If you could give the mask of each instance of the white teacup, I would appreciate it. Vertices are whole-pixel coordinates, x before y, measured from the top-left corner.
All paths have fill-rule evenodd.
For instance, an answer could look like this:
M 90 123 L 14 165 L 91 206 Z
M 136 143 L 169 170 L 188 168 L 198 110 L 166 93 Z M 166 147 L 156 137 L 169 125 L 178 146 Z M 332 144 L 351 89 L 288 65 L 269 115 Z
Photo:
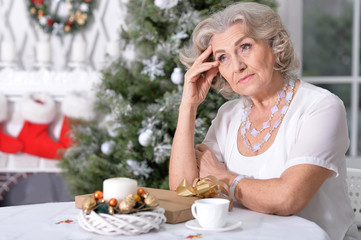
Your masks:
M 197 200 L 193 203 L 191 210 L 193 215 L 197 220 L 201 227 L 206 228 L 222 228 L 225 224 L 227 219 L 230 200 L 226 199 L 218 198 L 207 198 L 203 199 Z

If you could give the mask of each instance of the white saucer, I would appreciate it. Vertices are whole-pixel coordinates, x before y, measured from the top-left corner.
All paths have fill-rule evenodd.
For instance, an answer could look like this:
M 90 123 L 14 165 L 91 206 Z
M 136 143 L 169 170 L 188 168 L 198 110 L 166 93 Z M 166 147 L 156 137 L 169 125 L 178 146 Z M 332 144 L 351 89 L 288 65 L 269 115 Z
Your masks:
M 240 221 L 233 223 L 235 222 L 226 222 L 225 226 L 220 228 L 204 228 L 200 226 L 197 220 L 191 220 L 187 222 L 186 221 L 185 226 L 188 228 L 194 230 L 211 231 L 227 231 L 232 230 L 241 226 L 242 222 Z

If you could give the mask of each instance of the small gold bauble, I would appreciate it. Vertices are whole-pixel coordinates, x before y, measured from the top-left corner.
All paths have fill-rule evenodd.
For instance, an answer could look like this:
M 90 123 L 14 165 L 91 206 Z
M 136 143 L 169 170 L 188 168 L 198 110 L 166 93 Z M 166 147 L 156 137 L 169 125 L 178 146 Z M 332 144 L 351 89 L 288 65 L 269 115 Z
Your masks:
M 78 26 L 79 25 L 84 25 L 85 24 L 85 20 L 83 19 L 77 19 Z
M 122 212 L 125 212 L 126 213 L 131 211 L 133 207 L 131 203 L 125 200 L 122 200 L 124 201 L 120 202 L 119 206 L 119 210 Z
M 141 197 L 137 194 L 136 195 L 135 193 L 134 198 L 136 202 L 140 202 L 141 201 Z
M 109 214 L 113 215 L 115 212 L 114 207 L 110 206 L 108 206 L 108 210 Z
M 157 201 L 155 197 L 151 195 L 148 195 L 147 198 L 144 199 L 144 203 L 152 208 L 157 207 L 155 206 L 159 206 L 158 205 Z
M 131 194 L 129 195 L 128 196 L 125 200 L 131 205 L 132 205 L 133 208 L 136 204 L 136 198 L 135 200 L 134 195 Z
M 30 7 L 30 13 L 33 15 L 37 14 L 36 13 L 36 8 L 32 7 L 31 9 Z
M 67 25 L 65 26 L 64 27 L 64 31 L 66 32 L 70 32 L 71 28 L 71 27 Z

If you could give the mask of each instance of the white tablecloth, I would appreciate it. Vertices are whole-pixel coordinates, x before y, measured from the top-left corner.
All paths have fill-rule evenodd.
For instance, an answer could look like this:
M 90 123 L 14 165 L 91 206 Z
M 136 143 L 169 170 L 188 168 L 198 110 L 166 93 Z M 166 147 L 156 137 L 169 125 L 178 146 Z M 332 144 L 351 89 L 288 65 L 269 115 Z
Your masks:
M 242 221 L 241 227 L 230 231 L 220 232 L 194 231 L 186 228 L 185 223 L 175 224 L 162 224 L 160 230 L 153 230 L 148 233 L 134 236 L 103 236 L 83 230 L 77 222 L 77 216 L 81 210 L 76 208 L 74 202 L 63 202 L 61 203 L 51 203 L 5 207 L 0 208 L 0 240 L 17 239 L 36 240 L 47 239 L 45 240 L 70 239 L 76 240 L 105 239 L 132 239 L 136 240 L 147 239 L 152 239 L 156 240 L 163 239 L 192 239 L 193 236 L 198 235 L 198 238 L 193 239 L 251 239 L 302 240 L 308 239 L 317 240 L 322 240 L 329 239 L 326 233 L 314 223 L 305 219 L 295 216 L 283 217 L 258 213 L 243 208 L 237 205 L 232 210 L 229 215 L 229 220 L 234 221 Z

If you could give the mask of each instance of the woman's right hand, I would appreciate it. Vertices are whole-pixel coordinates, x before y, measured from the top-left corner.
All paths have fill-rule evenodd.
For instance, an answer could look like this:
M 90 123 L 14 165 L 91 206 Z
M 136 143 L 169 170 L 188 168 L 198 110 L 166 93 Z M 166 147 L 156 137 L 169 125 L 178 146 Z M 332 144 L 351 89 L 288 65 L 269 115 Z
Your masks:
M 203 102 L 211 86 L 213 78 L 215 77 L 219 70 L 218 71 L 219 62 L 216 61 L 212 62 L 205 62 L 212 53 L 211 44 L 195 61 L 190 69 L 186 73 L 184 77 L 184 85 L 183 92 L 182 103 L 194 105 L 198 106 L 199 104 Z

